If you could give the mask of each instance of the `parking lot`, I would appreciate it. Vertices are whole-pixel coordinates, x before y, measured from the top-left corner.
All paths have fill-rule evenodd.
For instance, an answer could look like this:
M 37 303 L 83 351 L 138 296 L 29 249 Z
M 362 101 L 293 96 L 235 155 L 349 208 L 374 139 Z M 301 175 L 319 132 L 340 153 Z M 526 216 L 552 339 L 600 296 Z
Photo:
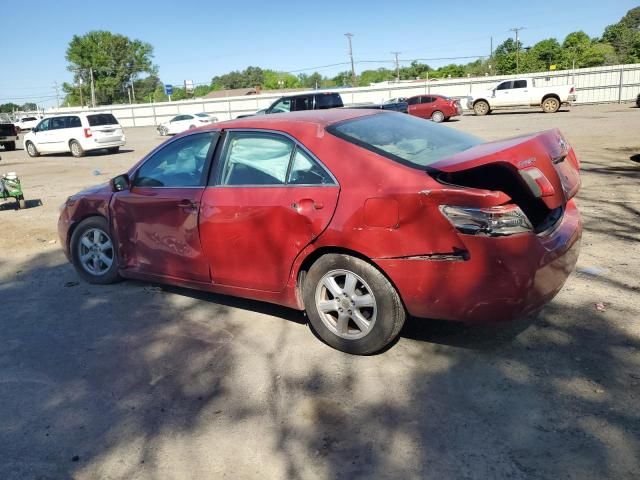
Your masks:
M 447 125 L 492 140 L 558 126 L 582 160 L 583 185 L 578 197 L 585 227 L 577 269 L 558 296 L 538 315 L 501 328 L 474 328 L 433 320 L 409 319 L 394 347 L 376 356 L 358 357 L 338 352 L 320 342 L 308 329 L 302 313 L 262 303 L 134 281 L 105 286 L 83 284 L 61 251 L 56 230 L 58 208 L 69 195 L 121 173 L 163 140 L 151 127 L 126 129 L 127 145 L 117 154 L 63 155 L 29 158 L 23 149 L 1 153 L 0 172 L 16 171 L 21 177 L 28 208 L 14 211 L 13 202 L 0 203 L 0 298 L 3 309 L 0 318 L 0 479 L 241 478 L 628 479 L 640 477 L 640 162 L 640 110 L 627 103 L 576 107 L 557 113 L 501 112 L 484 117 L 465 115 Z

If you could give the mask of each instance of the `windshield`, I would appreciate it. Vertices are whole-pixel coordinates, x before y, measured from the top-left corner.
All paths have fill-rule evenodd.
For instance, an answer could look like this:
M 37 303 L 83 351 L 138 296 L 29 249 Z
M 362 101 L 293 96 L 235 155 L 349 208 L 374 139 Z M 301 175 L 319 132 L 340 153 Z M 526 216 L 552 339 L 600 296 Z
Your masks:
M 196 116 L 201 117 L 209 117 L 209 115 L 205 113 L 199 113 L 197 114 L 196 115 Z
M 475 137 L 435 123 L 402 113 L 392 113 L 388 112 L 352 119 L 330 126 L 327 131 L 350 142 L 404 164 L 418 168 L 427 167 L 439 160 L 475 146 L 484 142 Z

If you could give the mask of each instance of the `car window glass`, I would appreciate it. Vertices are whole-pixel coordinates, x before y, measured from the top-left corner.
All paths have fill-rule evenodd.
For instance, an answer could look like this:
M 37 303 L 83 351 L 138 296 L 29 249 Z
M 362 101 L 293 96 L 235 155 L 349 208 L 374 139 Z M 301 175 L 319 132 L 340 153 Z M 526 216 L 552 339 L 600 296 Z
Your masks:
M 505 81 L 498 85 L 497 90 L 500 90 L 511 89 L 512 87 L 513 82 L 511 81 Z
M 224 185 L 284 185 L 294 144 L 291 140 L 277 135 L 240 132 L 230 132 L 228 136 L 222 156 L 222 168 L 219 184 Z
M 76 116 L 70 116 L 72 117 L 68 117 L 68 128 L 78 128 L 82 126 L 80 118 Z
M 297 148 L 287 182 L 288 184 L 307 185 L 330 184 L 334 183 L 330 175 L 314 160 L 305 152 L 299 148 Z
M 513 83 L 513 88 L 525 88 L 527 87 L 527 83 L 526 80 L 515 80 Z
M 326 109 L 331 108 L 342 107 L 343 103 L 341 97 L 337 94 L 316 94 L 316 100 L 315 109 Z
M 66 121 L 67 117 L 54 117 L 50 119 L 50 124 L 49 129 L 51 130 L 64 129 L 66 126 Z
M 95 127 L 93 126 L 114 125 L 118 125 L 118 121 L 112 114 L 108 113 L 103 113 L 99 114 L 95 114 L 87 115 L 87 119 L 90 126 Z
M 309 110 L 313 109 L 312 96 L 304 96 L 300 97 L 297 97 L 293 99 L 292 111 L 298 111 Z
M 426 96 L 427 97 L 422 97 L 422 103 L 430 103 L 434 102 L 435 98 L 434 97 Z
M 49 130 L 49 127 L 50 119 L 44 119 L 37 127 L 37 131 L 45 131 Z
M 144 187 L 186 187 L 203 186 L 206 162 L 213 138 L 218 135 L 215 131 L 186 136 L 173 141 L 154 154 L 141 166 L 136 175 L 133 186 Z
M 270 113 L 275 113 L 290 112 L 291 110 L 291 99 L 282 99 L 274 105 L 272 109 L 271 108 Z
M 413 98 L 409 98 L 407 102 L 409 104 L 407 105 L 411 105 L 418 104 L 420 100 L 420 98 L 419 97 L 411 97 Z

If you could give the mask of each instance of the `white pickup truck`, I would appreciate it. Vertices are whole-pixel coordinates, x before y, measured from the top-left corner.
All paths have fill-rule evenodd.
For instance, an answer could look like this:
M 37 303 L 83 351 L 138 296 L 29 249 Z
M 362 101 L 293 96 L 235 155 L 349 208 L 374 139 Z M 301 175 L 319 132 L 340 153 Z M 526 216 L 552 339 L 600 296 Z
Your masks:
M 540 106 L 545 113 L 555 113 L 562 104 L 569 104 L 576 100 L 575 87 L 571 85 L 536 87 L 532 78 L 503 80 L 492 89 L 473 93 L 468 99 L 467 107 L 473 109 L 476 115 L 488 115 L 493 109 L 525 106 Z

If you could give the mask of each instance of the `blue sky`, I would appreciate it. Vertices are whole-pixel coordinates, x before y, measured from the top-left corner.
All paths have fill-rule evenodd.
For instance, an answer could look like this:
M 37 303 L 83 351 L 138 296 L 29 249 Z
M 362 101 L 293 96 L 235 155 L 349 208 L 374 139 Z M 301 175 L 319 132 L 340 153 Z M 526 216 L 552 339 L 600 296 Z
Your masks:
M 44 106 L 55 105 L 53 82 L 70 81 L 71 75 L 66 71 L 65 51 L 72 36 L 97 29 L 108 30 L 152 43 L 162 82 L 180 84 L 187 78 L 196 82 L 209 82 L 212 76 L 251 65 L 287 71 L 348 61 L 345 32 L 353 32 L 354 60 L 392 60 L 391 51 L 400 51 L 402 59 L 487 55 L 493 35 L 494 47 L 511 35 L 510 27 L 527 27 L 520 34 L 525 47 L 547 37 L 563 38 L 570 31 L 583 30 L 592 36 L 599 36 L 606 25 L 616 22 L 630 9 L 639 5 L 638 1 L 615 0 L 606 2 L 584 0 L 513 2 L 488 0 L 481 2 L 454 0 L 434 2 L 426 0 L 410 1 L 329 1 L 315 2 L 289 1 L 273 2 L 246 0 L 233 2 L 157 0 L 146 2 L 111 0 L 96 1 L 31 0 L 16 2 L 2 2 L 3 19 L 2 24 L 3 63 L 0 72 L 0 103 L 33 101 Z M 356 71 L 393 64 L 358 63 Z M 349 68 L 345 66 L 318 70 L 323 74 L 330 75 Z M 9 3 L 11 22 L 5 22 Z M 430 65 L 437 66 L 447 62 L 429 61 Z

